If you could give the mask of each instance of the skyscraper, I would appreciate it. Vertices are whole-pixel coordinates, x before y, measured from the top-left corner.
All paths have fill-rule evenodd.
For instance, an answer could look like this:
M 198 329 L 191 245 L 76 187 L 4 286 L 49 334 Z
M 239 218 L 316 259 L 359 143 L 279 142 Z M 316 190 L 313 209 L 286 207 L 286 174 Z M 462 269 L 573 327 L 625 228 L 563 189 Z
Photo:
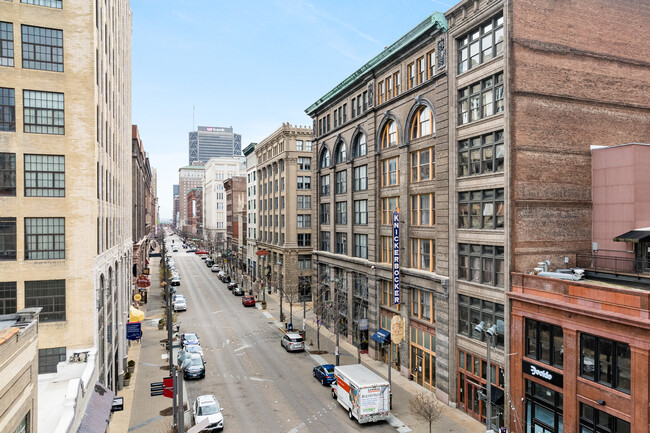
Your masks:
M 206 162 L 213 157 L 221 157 L 242 156 L 241 145 L 241 135 L 233 133 L 233 127 L 209 127 L 199 126 L 197 130 L 189 133 L 189 165 L 196 161 Z

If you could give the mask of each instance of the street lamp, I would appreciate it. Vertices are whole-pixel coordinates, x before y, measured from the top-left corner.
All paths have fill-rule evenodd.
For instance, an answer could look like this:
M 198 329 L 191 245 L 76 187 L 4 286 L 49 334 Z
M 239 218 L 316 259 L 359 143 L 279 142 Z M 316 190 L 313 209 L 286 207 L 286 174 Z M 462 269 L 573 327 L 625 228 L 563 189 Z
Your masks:
M 491 370 L 491 346 L 492 346 L 494 337 L 496 337 L 498 332 L 496 324 L 486 327 L 485 322 L 482 321 L 473 329 L 477 332 L 483 334 L 487 337 L 487 352 L 486 393 L 487 394 L 485 399 L 486 403 L 486 431 L 491 433 L 492 403 Z

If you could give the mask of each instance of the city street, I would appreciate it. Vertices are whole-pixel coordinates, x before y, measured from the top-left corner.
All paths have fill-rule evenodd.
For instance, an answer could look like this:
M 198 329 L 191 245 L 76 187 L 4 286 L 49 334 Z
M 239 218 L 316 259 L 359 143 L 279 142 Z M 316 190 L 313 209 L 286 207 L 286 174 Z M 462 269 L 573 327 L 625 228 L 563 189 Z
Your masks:
M 362 425 L 348 419 L 347 414 L 331 396 L 328 387 L 323 386 L 312 377 L 312 369 L 316 362 L 307 352 L 287 353 L 280 345 L 281 332 L 275 324 L 256 308 L 246 308 L 241 305 L 241 297 L 234 296 L 199 257 L 180 248 L 178 253 L 171 253 L 182 279 L 177 293 L 185 294 L 188 310 L 179 314 L 180 332 L 196 332 L 205 355 L 207 378 L 185 382 L 186 400 L 189 406 L 200 394 L 215 394 L 224 410 L 225 428 L 232 431 L 338 431 L 359 431 L 370 427 L 374 431 L 396 431 L 387 422 L 374 425 Z M 181 242 L 175 236 L 175 245 Z

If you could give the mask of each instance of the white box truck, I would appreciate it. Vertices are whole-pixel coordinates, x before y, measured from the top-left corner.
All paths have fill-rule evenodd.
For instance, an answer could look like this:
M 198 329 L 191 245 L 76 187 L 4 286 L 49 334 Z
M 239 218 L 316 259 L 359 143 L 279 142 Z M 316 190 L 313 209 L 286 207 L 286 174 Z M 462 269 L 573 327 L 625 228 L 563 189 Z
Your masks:
M 335 381 L 332 385 L 332 394 L 347 411 L 350 419 L 356 418 L 359 423 L 375 422 L 389 419 L 390 401 L 390 385 L 387 381 L 364 366 L 359 364 L 339 366 L 334 368 Z

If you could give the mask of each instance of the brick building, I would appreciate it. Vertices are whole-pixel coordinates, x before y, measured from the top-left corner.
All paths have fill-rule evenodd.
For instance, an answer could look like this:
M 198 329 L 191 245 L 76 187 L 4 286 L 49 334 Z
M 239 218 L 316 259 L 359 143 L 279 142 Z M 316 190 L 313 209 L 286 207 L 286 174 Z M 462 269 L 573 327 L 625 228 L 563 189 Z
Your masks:
M 226 199 L 226 255 L 229 259 L 229 263 L 232 267 L 233 271 L 239 262 L 241 252 L 239 247 L 240 227 L 239 221 L 246 203 L 246 180 L 245 176 L 233 176 L 224 181 L 224 188 Z

